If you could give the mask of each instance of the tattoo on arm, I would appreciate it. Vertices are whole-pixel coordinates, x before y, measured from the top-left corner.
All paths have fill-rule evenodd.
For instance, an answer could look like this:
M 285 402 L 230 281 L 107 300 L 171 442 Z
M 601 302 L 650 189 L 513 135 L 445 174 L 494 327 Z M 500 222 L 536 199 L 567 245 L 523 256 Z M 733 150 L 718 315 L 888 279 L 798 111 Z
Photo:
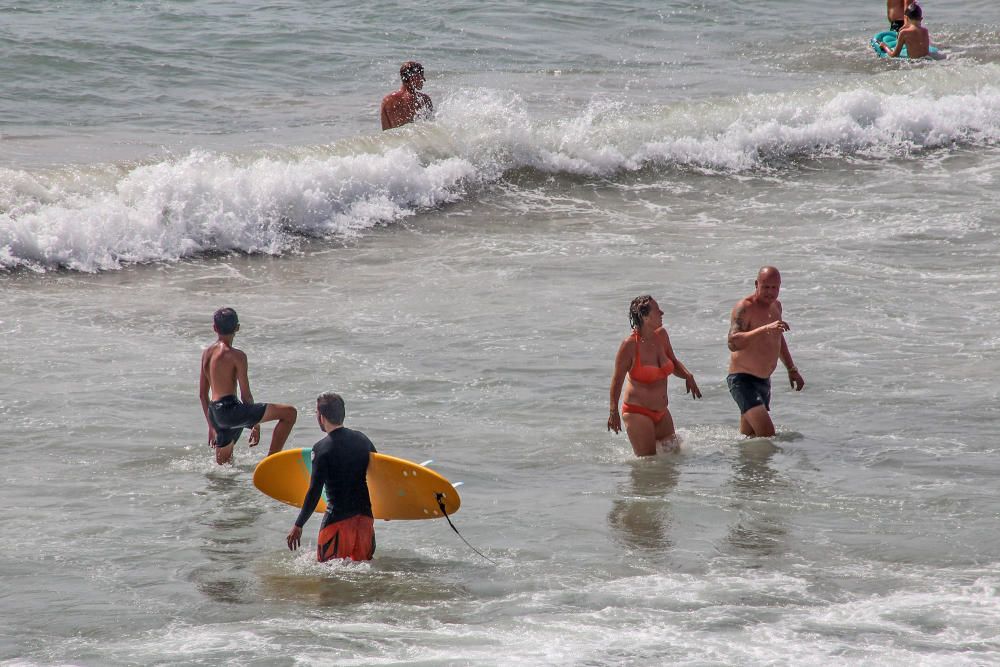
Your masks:
M 749 326 L 745 319 L 745 307 L 738 307 L 733 313 L 728 338 L 728 346 L 731 351 L 736 351 L 732 338 L 734 334 L 745 332 L 749 330 Z

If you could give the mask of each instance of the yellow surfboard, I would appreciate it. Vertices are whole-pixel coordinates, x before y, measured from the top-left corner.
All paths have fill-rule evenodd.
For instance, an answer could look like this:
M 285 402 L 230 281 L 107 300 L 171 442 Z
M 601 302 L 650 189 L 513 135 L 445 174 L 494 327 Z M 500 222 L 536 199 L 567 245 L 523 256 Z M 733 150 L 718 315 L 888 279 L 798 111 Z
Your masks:
M 449 516 L 458 510 L 461 502 L 458 492 L 451 483 L 437 472 L 413 462 L 380 453 L 373 453 L 369 463 L 367 479 L 374 518 L 388 520 L 412 520 L 444 517 L 438 501 L 442 503 Z M 255 467 L 253 484 L 267 496 L 296 507 L 301 507 L 311 480 L 311 448 L 285 450 L 266 457 Z M 314 511 L 322 513 L 326 510 L 325 492 Z

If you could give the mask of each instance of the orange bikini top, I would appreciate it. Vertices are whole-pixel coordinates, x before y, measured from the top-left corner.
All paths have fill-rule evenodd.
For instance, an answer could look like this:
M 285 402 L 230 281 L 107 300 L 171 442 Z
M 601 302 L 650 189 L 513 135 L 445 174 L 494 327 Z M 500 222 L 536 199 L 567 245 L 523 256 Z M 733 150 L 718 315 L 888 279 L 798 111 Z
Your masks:
M 636 342 L 636 353 L 633 365 L 629 372 L 629 376 L 632 381 L 644 384 L 651 384 L 668 378 L 674 369 L 674 364 L 669 358 L 664 365 L 660 367 L 652 366 L 643 366 L 640 359 L 639 350 L 640 338 L 637 331 L 633 336 Z

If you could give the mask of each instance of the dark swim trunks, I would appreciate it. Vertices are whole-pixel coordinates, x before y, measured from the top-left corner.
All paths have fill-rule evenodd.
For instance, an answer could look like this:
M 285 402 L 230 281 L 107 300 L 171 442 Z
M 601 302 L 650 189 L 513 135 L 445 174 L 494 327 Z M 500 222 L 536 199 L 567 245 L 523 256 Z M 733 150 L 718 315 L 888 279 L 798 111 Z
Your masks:
M 901 30 L 904 25 L 904 20 L 900 19 L 901 20 L 896 20 L 890 21 L 890 30 L 897 33 Z
M 374 528 L 374 521 L 371 516 L 357 515 L 338 521 L 327 523 L 331 515 L 328 511 L 324 516 L 324 521 L 318 536 L 317 561 L 322 562 L 334 559 L 342 559 L 349 558 L 355 561 L 364 561 L 372 559 L 376 546 Z
M 267 407 L 265 403 L 244 404 L 234 395 L 229 395 L 209 403 L 209 417 L 216 432 L 216 447 L 224 447 L 235 443 L 241 434 L 243 429 L 251 427 L 259 423 L 263 417 Z
M 761 378 L 745 373 L 735 373 L 727 376 L 727 383 L 731 394 L 738 405 L 742 414 L 757 406 L 762 405 L 769 410 L 771 391 L 770 378 Z

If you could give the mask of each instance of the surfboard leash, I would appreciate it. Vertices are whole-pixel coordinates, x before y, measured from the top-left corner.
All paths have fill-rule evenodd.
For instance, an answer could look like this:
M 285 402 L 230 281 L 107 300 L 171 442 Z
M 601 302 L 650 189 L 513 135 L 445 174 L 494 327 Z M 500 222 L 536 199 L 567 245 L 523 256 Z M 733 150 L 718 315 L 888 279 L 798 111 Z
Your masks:
M 488 557 L 472 545 L 463 537 L 453 523 L 448 515 L 443 500 L 445 495 L 441 493 L 435 493 L 435 498 L 443 515 L 452 529 L 467 546 L 484 559 L 494 565 L 499 566 L 497 562 Z

